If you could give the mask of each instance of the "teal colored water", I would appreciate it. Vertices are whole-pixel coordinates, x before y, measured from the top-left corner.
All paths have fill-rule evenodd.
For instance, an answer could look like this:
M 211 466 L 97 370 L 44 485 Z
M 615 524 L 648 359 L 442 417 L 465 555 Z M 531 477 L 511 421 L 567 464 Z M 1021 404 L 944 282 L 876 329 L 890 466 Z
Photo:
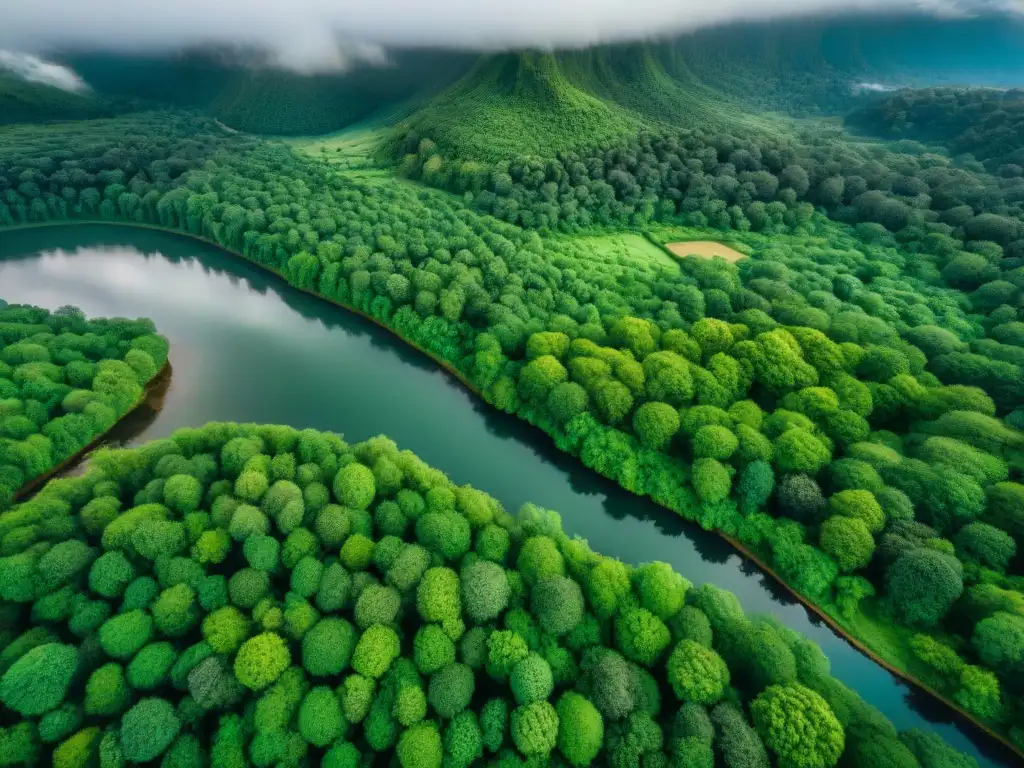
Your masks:
M 936 731 L 954 746 L 975 756 L 983 765 L 1012 765 L 1015 759 L 998 744 L 932 698 L 907 686 L 833 633 L 762 572 L 716 536 L 684 522 L 669 511 L 623 491 L 556 449 L 543 433 L 484 404 L 433 363 L 388 332 L 348 312 L 289 288 L 280 280 L 219 249 L 183 237 L 147 230 L 97 224 L 0 232 L 0 299 L 54 308 L 74 303 L 91 316 L 151 317 L 170 341 L 173 371 L 161 410 L 139 412 L 119 430 L 118 441 L 131 445 L 212 420 L 275 423 L 340 432 L 353 441 L 384 433 L 460 483 L 469 483 L 495 496 L 511 511 L 527 501 L 561 512 L 566 531 L 587 538 L 596 550 L 632 563 L 665 560 L 695 584 L 710 582 L 737 593 L 748 612 L 772 614 L 819 644 L 831 660 L 833 674 L 883 712 L 901 730 L 917 727 Z

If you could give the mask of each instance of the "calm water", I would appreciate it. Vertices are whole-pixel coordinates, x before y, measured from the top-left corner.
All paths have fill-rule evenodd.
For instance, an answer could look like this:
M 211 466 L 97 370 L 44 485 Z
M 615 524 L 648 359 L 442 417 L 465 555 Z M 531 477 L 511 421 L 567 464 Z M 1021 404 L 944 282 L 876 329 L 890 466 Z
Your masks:
M 351 442 L 384 433 L 460 483 L 468 483 L 495 496 L 511 511 L 527 501 L 561 512 L 566 531 L 587 538 L 595 549 L 633 563 L 655 560 L 668 562 L 695 584 L 710 582 L 737 593 L 748 612 L 771 613 L 820 644 L 831 660 L 833 674 L 886 714 L 900 730 L 917 727 L 938 731 L 948 742 L 988 765 L 1012 765 L 1013 758 L 969 724 L 951 716 L 948 709 L 907 686 L 855 650 L 716 536 L 684 523 L 671 512 L 626 493 L 557 450 L 542 433 L 481 403 L 429 360 L 387 332 L 351 314 L 293 290 L 240 259 L 198 242 L 160 232 L 101 225 L 80 225 L 0 233 L 0 299 L 52 308 L 74 303 L 91 316 L 150 316 L 171 342 L 172 375 L 161 410 L 137 415 L 121 438 L 127 445 L 165 436 L 178 428 L 218 420 L 278 423 L 342 432 Z

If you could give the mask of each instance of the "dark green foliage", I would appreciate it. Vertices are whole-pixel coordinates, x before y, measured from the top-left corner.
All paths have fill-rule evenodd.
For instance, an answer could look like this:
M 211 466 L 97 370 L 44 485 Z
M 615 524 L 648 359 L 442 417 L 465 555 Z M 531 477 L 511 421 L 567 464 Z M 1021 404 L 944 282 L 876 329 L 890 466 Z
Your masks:
M 900 618 L 908 623 L 926 627 L 933 626 L 941 620 L 963 592 L 963 581 L 962 570 L 955 558 L 930 549 L 919 548 L 908 551 L 899 556 L 886 571 L 886 586 L 894 607 Z
M 162 754 L 170 745 L 178 734 L 181 724 L 171 704 L 163 698 L 144 698 L 127 711 L 121 721 L 120 740 L 121 749 L 125 759 L 135 762 L 146 762 Z

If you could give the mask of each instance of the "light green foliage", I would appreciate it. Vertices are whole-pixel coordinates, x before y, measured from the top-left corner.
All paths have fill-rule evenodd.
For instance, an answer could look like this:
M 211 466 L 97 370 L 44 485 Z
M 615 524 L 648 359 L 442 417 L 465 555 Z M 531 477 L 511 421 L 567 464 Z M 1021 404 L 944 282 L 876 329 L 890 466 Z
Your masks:
M 654 401 L 641 405 L 636 411 L 633 418 L 633 426 L 634 430 L 644 446 L 653 450 L 658 450 L 666 448 L 679 429 L 680 423 L 678 413 L 676 409 L 665 403 Z
M 615 620 L 615 637 L 616 647 L 630 660 L 647 667 L 653 666 L 671 642 L 671 635 L 666 625 L 654 614 L 642 607 L 622 610 Z
M 372 625 L 360 637 L 353 652 L 351 664 L 354 670 L 365 677 L 375 679 L 379 678 L 383 675 L 400 652 L 399 639 L 394 630 L 389 627 L 381 625 Z
M 461 592 L 466 614 L 475 622 L 482 624 L 497 618 L 504 610 L 508 604 L 510 590 L 504 569 L 492 562 L 482 560 L 463 567 L 460 575 L 461 583 Z
M 127 680 L 132 687 L 137 690 L 151 690 L 159 687 L 169 679 L 171 669 L 177 657 L 177 653 L 173 645 L 168 642 L 159 642 L 150 644 L 141 649 L 127 666 L 126 675 Z
M 424 722 L 416 724 L 404 731 L 398 741 L 396 752 L 399 763 L 403 768 L 441 768 L 443 757 L 443 748 L 441 736 L 435 724 L 431 722 Z
M 235 675 L 242 684 L 255 691 L 261 690 L 273 683 L 290 664 L 290 653 L 287 645 L 280 636 L 272 632 L 264 632 L 245 641 L 239 649 L 234 662 Z
M 875 550 L 875 543 L 870 530 L 864 520 L 859 518 L 836 515 L 829 518 L 821 526 L 819 540 L 822 550 L 834 558 L 842 571 L 849 572 L 867 567 Z
M 691 640 L 682 640 L 674 648 L 667 663 L 668 680 L 676 695 L 681 701 L 709 705 L 716 703 L 722 696 L 729 683 L 730 675 L 726 664 L 716 652 Z
M 546 700 L 550 695 L 554 686 L 551 668 L 547 661 L 535 653 L 531 653 L 513 667 L 510 677 L 510 686 L 516 701 L 520 704 L 525 704 L 535 701 Z
M 682 608 L 686 593 L 691 586 L 687 580 L 677 573 L 667 563 L 653 562 L 642 566 L 636 570 L 634 578 L 643 607 L 659 618 L 664 620 L 674 615 Z
M 357 463 L 352 463 L 339 470 L 333 481 L 333 490 L 335 498 L 344 506 L 356 509 L 367 509 L 376 494 L 376 483 L 372 470 L 364 465 Z
M 516 748 L 526 756 L 543 756 L 548 754 L 555 748 L 559 730 L 559 719 L 555 708 L 546 701 L 535 701 L 516 708 L 511 714 L 511 735 Z
M 778 755 L 781 764 L 789 766 L 805 766 L 809 768 L 829 768 L 837 763 L 845 745 L 843 729 L 825 700 L 817 693 L 801 685 L 771 686 L 756 698 L 750 707 L 754 724 L 767 746 Z
M 84 704 L 84 710 L 87 715 L 106 716 L 112 716 L 124 709 L 131 700 L 131 696 L 124 673 L 124 669 L 117 663 L 107 663 L 94 671 L 90 676 L 86 684 Z
M 833 495 L 829 500 L 829 510 L 832 515 L 843 516 L 861 520 L 872 534 L 880 533 L 885 524 L 885 515 L 873 494 L 866 490 L 843 490 Z

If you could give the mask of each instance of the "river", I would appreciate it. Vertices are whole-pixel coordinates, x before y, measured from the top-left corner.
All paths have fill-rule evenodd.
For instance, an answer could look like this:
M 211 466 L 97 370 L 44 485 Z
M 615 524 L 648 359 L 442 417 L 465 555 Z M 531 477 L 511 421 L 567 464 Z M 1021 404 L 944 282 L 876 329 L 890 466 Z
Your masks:
M 566 532 L 587 538 L 596 550 L 631 563 L 664 560 L 695 584 L 710 582 L 736 593 L 749 613 L 771 613 L 819 644 L 830 658 L 833 674 L 886 714 L 900 731 L 916 727 L 932 730 L 986 766 L 1013 765 L 1014 757 L 1002 746 L 937 701 L 902 682 L 849 645 L 728 544 L 649 501 L 631 495 L 558 450 L 543 433 L 484 404 L 429 359 L 367 320 L 289 288 L 283 281 L 222 250 L 188 238 L 151 230 L 103 225 L 76 225 L 0 232 L 0 299 L 52 308 L 74 303 L 91 316 L 150 317 L 171 343 L 172 376 L 160 409 L 137 412 L 119 431 L 118 441 L 129 446 L 212 420 L 287 424 L 343 433 L 351 442 L 384 433 L 460 483 L 470 484 L 493 495 L 510 511 L 529 501 L 561 513 Z

